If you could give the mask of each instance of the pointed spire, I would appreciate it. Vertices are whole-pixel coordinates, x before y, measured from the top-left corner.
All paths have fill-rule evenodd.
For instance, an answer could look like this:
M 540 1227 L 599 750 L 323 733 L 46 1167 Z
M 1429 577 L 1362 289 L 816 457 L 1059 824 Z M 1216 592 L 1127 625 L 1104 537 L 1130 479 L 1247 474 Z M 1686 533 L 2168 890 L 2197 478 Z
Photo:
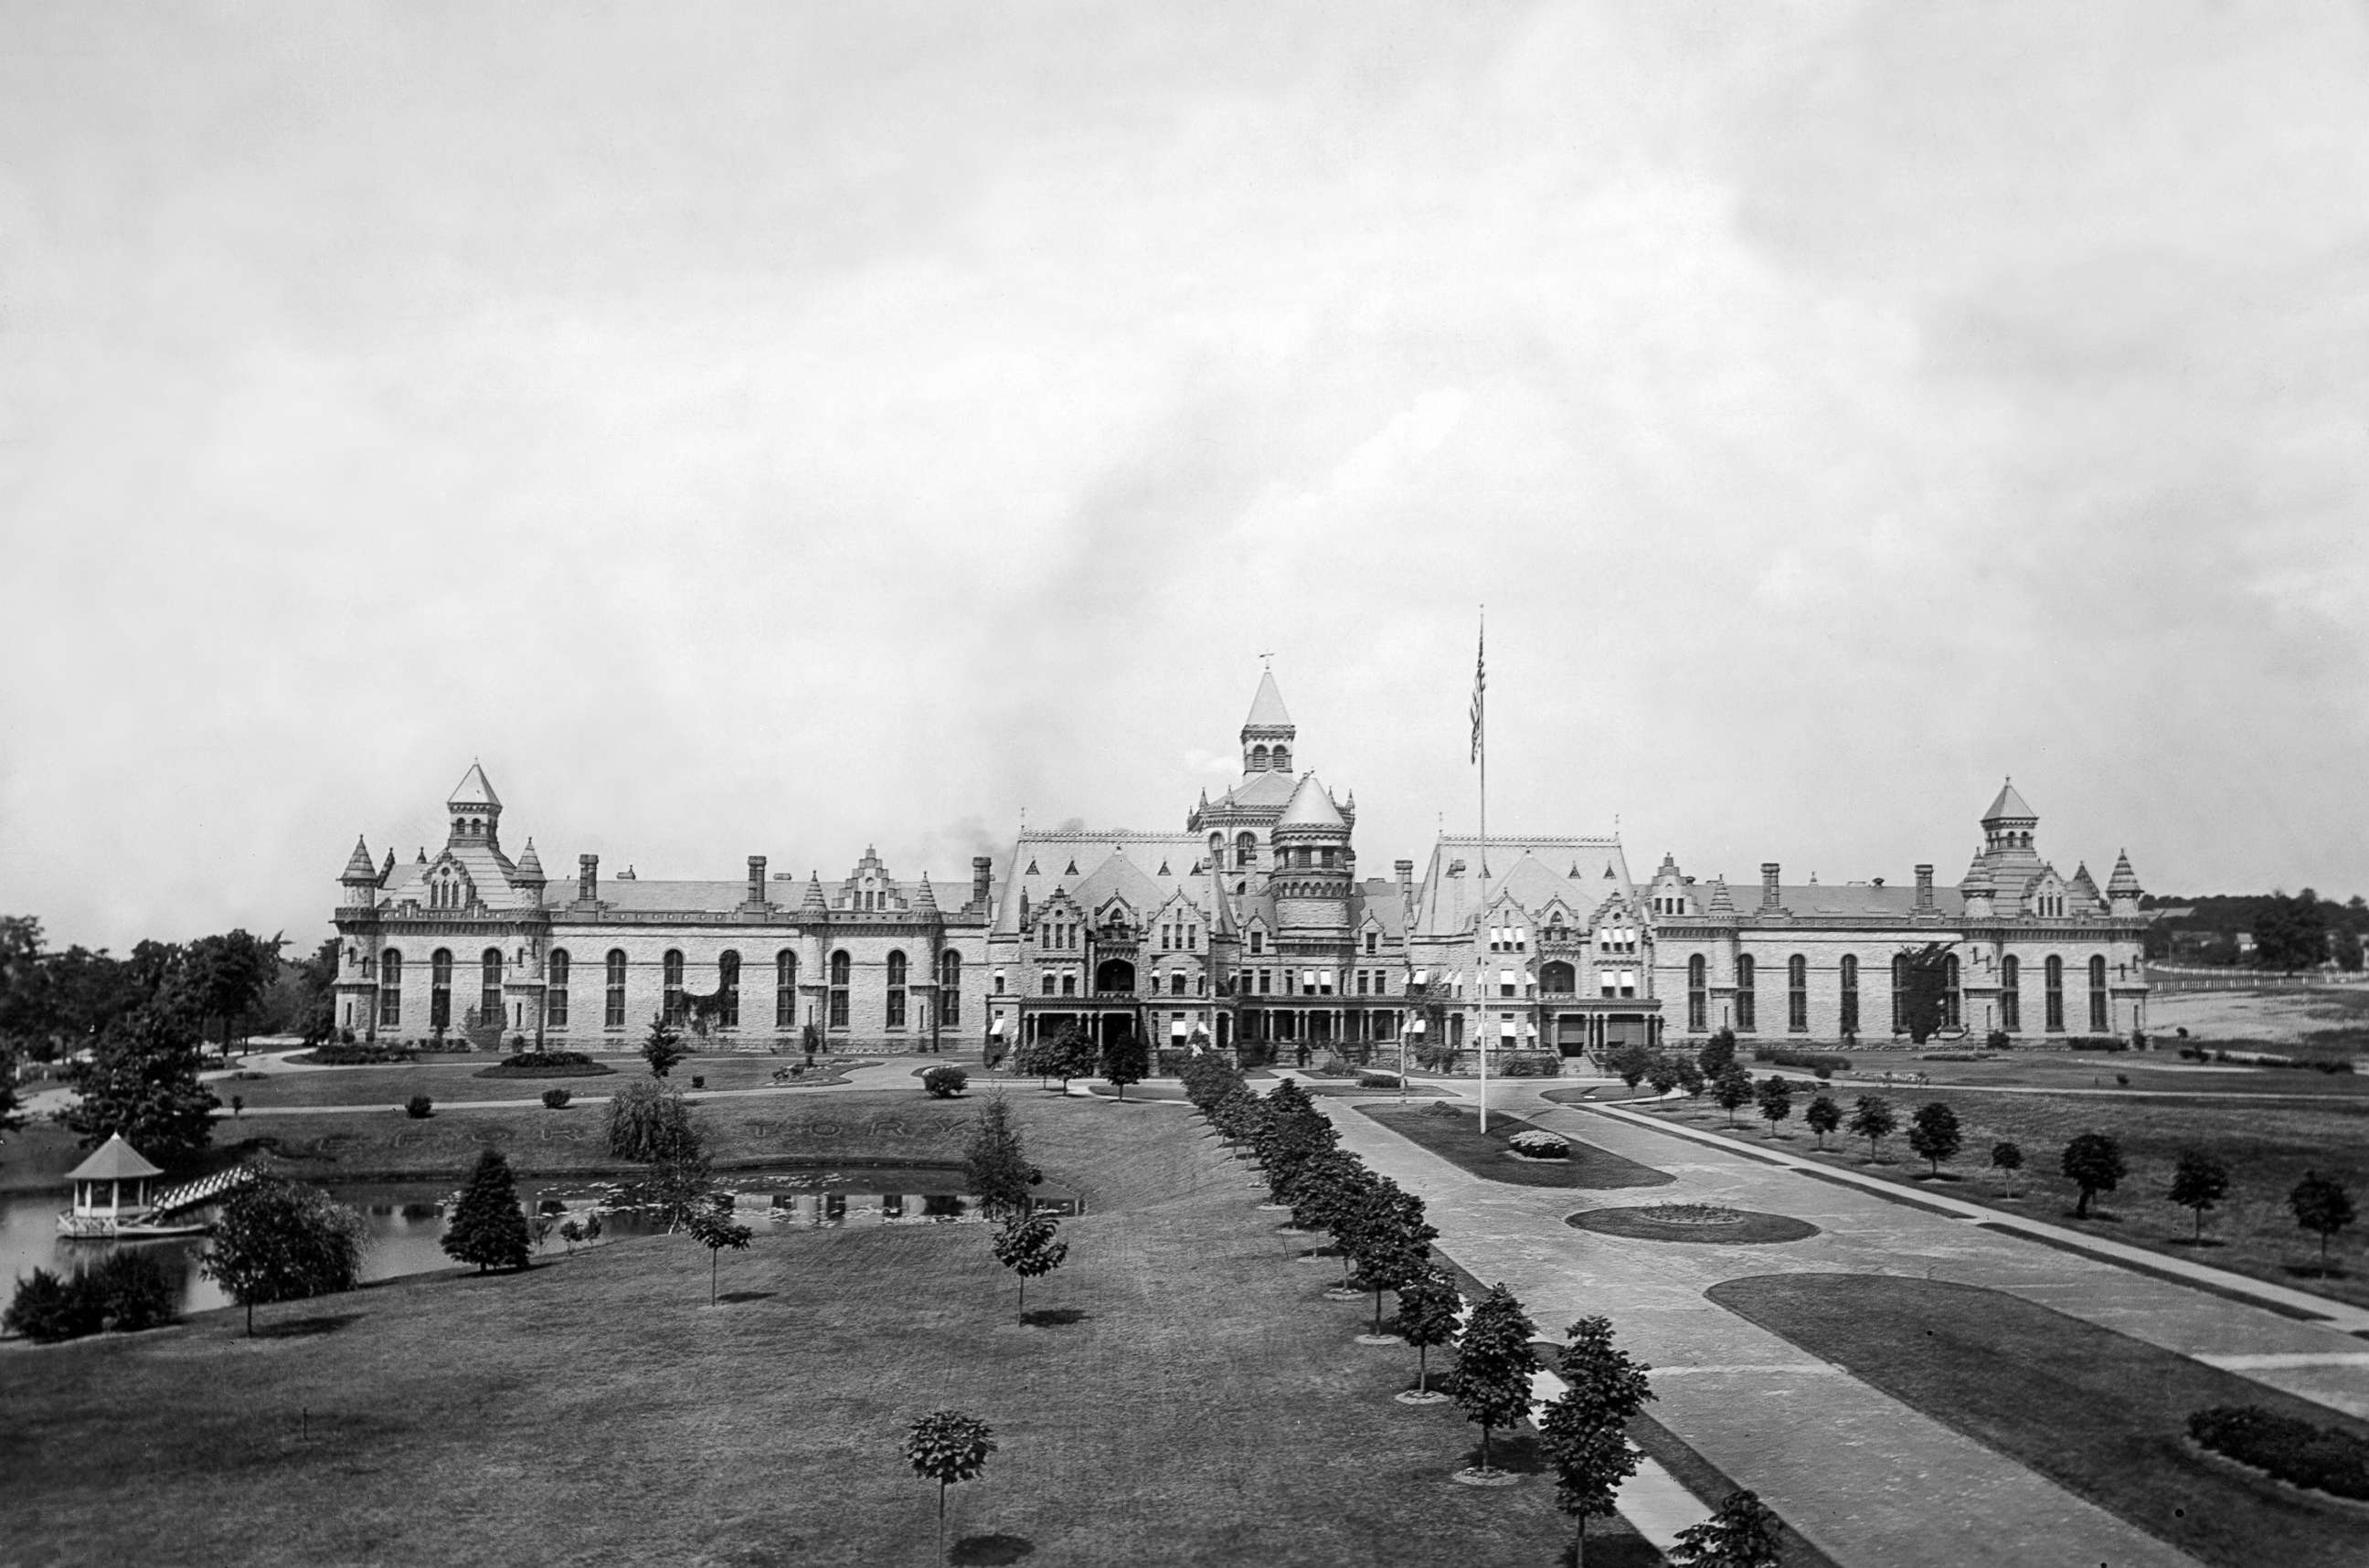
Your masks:
M 1711 896 L 1708 908 L 1708 913 L 1714 918 L 1722 916 L 1734 917 L 1737 910 L 1723 876 L 1714 878 Z
M 448 798 L 448 807 L 485 807 L 498 810 L 501 805 L 480 764 L 474 760 L 469 769 Z
M 1977 893 L 1987 894 L 1994 889 L 1995 883 L 1983 851 L 1978 847 L 1974 854 L 1966 874 L 1960 883 L 1961 890 L 1971 896 Z
M 545 880 L 544 873 L 531 836 L 515 867 L 515 879 L 521 883 L 543 884 Z
M 2015 788 L 2009 776 L 1981 819 L 1984 824 L 2009 820 L 2036 822 L 2037 817 Z
M 339 878 L 340 882 L 349 885 L 376 884 L 378 875 L 363 838 L 358 834 L 357 842 Z
M 2118 858 L 2106 890 L 2111 897 L 2137 898 L 2143 895 L 2143 888 L 2131 865 L 2126 851 L 2118 853 Z
M 922 875 L 911 908 L 916 910 L 936 911 L 938 908 L 926 870 Z
M 1292 722 L 1287 711 L 1270 668 L 1264 670 L 1245 725 L 1245 728 L 1292 728 Z
M 810 878 L 802 898 L 800 915 L 802 919 L 829 915 L 829 907 L 818 876 L 818 871 L 810 870 Z

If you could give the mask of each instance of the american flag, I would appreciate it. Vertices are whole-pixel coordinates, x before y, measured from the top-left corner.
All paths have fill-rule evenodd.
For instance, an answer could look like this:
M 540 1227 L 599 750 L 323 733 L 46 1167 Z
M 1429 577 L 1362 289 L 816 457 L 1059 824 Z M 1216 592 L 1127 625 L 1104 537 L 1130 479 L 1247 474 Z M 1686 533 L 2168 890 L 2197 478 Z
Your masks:
M 1482 634 L 1476 656 L 1475 680 L 1471 707 L 1471 761 L 1478 763 L 1482 749 L 1485 681 L 1485 628 Z

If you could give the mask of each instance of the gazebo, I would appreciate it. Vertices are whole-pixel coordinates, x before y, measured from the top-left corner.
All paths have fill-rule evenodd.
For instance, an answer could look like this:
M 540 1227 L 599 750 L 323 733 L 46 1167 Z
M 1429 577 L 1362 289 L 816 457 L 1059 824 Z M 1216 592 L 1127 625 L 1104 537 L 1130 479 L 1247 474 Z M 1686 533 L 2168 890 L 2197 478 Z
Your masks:
M 152 1207 L 152 1182 L 164 1173 L 132 1148 L 119 1132 L 113 1135 L 69 1174 L 73 1196 L 71 1217 L 74 1221 L 101 1221 L 109 1226 L 145 1215 Z

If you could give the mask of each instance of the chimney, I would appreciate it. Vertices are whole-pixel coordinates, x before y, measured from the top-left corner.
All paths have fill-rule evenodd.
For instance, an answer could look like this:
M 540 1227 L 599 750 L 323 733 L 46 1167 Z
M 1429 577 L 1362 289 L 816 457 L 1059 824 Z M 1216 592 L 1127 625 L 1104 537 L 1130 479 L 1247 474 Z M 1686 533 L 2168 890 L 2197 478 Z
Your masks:
M 748 890 L 747 902 L 753 907 L 762 907 L 767 901 L 765 884 L 767 859 L 764 855 L 750 855 L 748 859 Z
M 1414 863 L 1410 859 L 1401 859 L 1394 862 L 1394 868 L 1397 881 L 1402 888 L 1410 887 L 1413 881 Z
M 1916 903 L 1915 907 L 1917 912 L 1929 912 L 1935 909 L 1933 885 L 1934 867 L 1930 864 L 1919 864 L 1915 867 L 1917 882 Z
M 975 856 L 972 861 L 973 876 L 971 896 L 971 905 L 983 908 L 988 903 L 991 881 L 991 858 L 987 856 Z
M 1762 895 L 1761 909 L 1773 911 L 1780 906 L 1780 863 L 1763 863 L 1761 866 Z
M 599 896 L 599 856 L 595 854 L 579 854 L 578 888 L 577 898 L 578 902 L 589 904 L 597 902 Z

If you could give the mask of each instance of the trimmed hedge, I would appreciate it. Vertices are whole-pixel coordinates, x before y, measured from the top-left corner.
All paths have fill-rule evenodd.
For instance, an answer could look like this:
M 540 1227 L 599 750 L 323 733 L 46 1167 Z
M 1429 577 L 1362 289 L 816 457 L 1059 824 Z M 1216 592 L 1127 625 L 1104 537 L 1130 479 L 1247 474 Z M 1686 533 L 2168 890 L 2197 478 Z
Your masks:
M 380 1045 L 326 1043 L 290 1059 L 304 1064 L 325 1066 L 351 1066 L 401 1064 L 415 1061 L 417 1053 L 407 1047 Z
M 1839 1054 L 1814 1052 L 1780 1047 L 1757 1046 L 1753 1054 L 1755 1060 L 1812 1071 L 1823 1069 L 1830 1070 L 1848 1070 L 1852 1065 L 1851 1058 Z
M 2341 1497 L 2369 1502 L 2369 1442 L 2340 1429 L 2318 1426 L 2254 1406 L 2223 1407 L 2197 1411 L 2188 1418 L 2189 1434 L 2202 1447 L 2291 1483 Z
M 526 1051 L 510 1055 L 496 1065 L 480 1070 L 473 1076 L 483 1079 L 532 1079 L 603 1075 L 612 1074 L 614 1070 L 596 1062 L 585 1053 L 569 1051 Z

